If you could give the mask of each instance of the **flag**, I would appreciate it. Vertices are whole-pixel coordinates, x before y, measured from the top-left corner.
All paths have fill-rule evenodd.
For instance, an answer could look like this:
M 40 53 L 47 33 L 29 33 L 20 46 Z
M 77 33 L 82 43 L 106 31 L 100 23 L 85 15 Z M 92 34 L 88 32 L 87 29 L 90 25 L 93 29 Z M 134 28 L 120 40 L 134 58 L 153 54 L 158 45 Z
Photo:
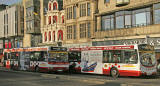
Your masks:
M 34 12 L 33 13 L 34 15 L 38 15 L 38 13 Z

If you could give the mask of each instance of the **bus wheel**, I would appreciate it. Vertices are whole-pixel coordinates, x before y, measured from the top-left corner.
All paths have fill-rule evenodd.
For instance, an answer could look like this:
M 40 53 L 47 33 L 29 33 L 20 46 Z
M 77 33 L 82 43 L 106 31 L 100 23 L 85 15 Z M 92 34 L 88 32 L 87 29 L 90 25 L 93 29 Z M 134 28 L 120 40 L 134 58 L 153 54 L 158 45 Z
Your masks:
M 35 72 L 39 72 L 39 67 L 37 65 L 35 68 Z
M 119 75 L 119 73 L 117 69 L 116 68 L 112 68 L 111 71 L 111 75 L 113 78 L 117 78 Z

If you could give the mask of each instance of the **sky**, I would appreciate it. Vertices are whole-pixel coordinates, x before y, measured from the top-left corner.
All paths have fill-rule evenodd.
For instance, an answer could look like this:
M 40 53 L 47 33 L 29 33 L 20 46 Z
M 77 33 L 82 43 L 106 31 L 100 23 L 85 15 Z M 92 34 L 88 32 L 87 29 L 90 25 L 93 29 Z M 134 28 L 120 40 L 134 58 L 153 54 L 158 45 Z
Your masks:
M 18 2 L 22 0 L 0 0 L 0 4 L 5 4 L 10 5 Z

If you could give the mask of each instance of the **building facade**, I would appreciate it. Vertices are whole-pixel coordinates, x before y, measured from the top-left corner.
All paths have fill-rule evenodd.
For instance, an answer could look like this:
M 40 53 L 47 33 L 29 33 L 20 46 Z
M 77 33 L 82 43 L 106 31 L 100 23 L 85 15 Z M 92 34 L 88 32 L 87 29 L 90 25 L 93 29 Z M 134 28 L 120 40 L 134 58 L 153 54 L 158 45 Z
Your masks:
M 155 46 L 157 53 L 158 53 L 159 52 L 160 38 L 160 5 L 159 0 L 98 0 L 98 11 L 100 11 L 96 14 L 96 18 L 97 26 L 94 31 L 95 31 L 94 36 L 92 41 L 92 45 L 94 46 L 113 45 L 118 45 L 118 44 L 122 45 L 127 44 L 127 45 L 134 44 L 140 44 L 147 43 Z M 157 54 L 158 55 L 157 58 L 159 58 L 160 56 Z
M 24 41 L 24 46 L 22 47 L 33 47 L 38 46 L 39 43 L 41 43 L 41 39 L 42 35 L 41 37 L 40 24 L 40 0 L 23 0 L 24 12 L 24 39 L 23 43 Z
M 64 46 L 71 47 L 79 47 L 92 46 L 92 41 L 91 39 L 94 32 L 95 24 L 95 15 L 97 11 L 97 4 L 98 6 L 97 0 L 62 0 L 64 1 L 65 17 L 65 41 Z
M 63 0 L 50 0 L 48 3 L 48 8 L 47 12 L 44 17 L 45 21 L 44 19 L 45 22 L 41 28 L 42 37 L 43 43 L 42 41 L 42 45 L 47 45 L 58 46 L 62 46 L 62 45 L 64 38 L 64 15 L 63 4 Z
M 0 36 L 1 44 L 1 48 L 16 48 L 23 47 L 23 29 L 24 31 L 23 24 L 23 7 L 20 5 L 15 5 L 13 6 L 7 6 L 6 9 L 5 9 L 1 11 L 0 12 L 0 21 L 1 19 L 0 26 Z

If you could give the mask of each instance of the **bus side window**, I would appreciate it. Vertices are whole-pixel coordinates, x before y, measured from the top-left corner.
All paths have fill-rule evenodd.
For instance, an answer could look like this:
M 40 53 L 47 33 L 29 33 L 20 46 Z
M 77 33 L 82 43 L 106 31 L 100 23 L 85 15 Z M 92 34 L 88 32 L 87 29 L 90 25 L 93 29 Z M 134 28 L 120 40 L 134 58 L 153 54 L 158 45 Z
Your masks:
M 109 59 L 109 55 L 108 51 L 103 51 L 103 63 L 107 63 Z
M 122 63 L 123 59 L 122 61 L 123 57 L 122 59 L 122 52 L 120 50 L 117 50 L 113 51 L 112 59 L 113 57 L 112 62 L 115 63 Z
M 137 58 L 138 60 L 137 56 L 136 51 L 125 51 L 124 54 L 124 62 L 127 63 L 133 64 L 137 63 Z

